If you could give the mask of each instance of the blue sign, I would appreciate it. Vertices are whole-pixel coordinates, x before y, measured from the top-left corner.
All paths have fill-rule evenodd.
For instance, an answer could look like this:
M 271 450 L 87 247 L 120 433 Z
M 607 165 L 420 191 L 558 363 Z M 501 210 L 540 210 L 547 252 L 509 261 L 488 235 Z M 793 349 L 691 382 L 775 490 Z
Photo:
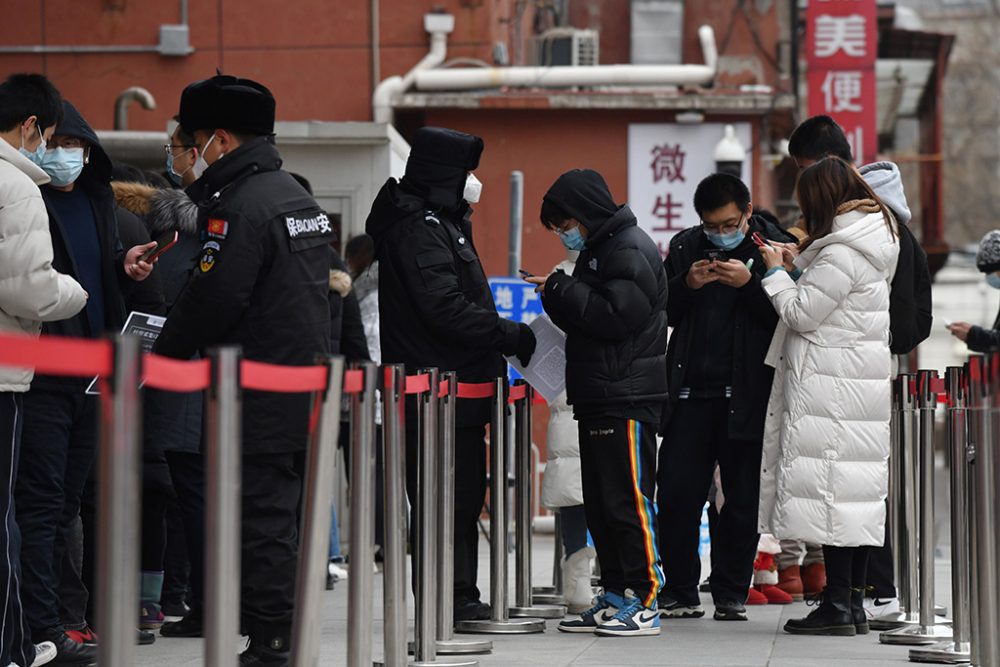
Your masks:
M 489 280 L 495 304 L 499 315 L 503 318 L 522 323 L 529 324 L 543 313 L 543 309 L 540 294 L 535 292 L 535 285 L 526 282 L 518 278 L 504 277 L 496 277 Z M 512 367 L 508 366 L 510 380 L 521 378 L 520 374 Z

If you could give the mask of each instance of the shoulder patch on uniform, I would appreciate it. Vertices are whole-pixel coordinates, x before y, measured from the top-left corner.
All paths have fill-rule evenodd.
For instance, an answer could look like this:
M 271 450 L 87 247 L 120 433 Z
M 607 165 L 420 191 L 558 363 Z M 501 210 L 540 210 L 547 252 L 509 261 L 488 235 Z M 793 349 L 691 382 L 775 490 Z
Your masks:
M 207 241 L 203 246 L 199 260 L 199 268 L 202 273 L 207 273 L 213 269 L 220 249 L 220 244 L 214 241 Z
M 436 216 L 429 212 L 425 216 L 425 221 L 433 224 L 440 225 L 440 220 Z
M 313 210 L 314 211 L 301 212 L 285 216 L 284 220 L 286 229 L 291 239 L 314 237 L 333 234 L 333 229 L 329 217 L 325 212 Z
M 208 218 L 206 230 L 209 238 L 225 239 L 228 233 L 229 225 L 226 220 L 214 218 Z

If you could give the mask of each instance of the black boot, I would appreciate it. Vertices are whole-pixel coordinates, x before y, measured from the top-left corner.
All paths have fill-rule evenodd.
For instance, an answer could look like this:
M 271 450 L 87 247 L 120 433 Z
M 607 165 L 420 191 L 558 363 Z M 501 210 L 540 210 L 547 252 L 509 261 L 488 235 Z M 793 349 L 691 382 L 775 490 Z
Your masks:
M 823 593 L 819 606 L 805 618 L 789 620 L 784 627 L 785 632 L 792 634 L 811 635 L 855 636 L 857 632 L 851 610 L 851 588 L 832 588 L 828 586 Z
M 867 615 L 864 609 L 865 588 L 851 588 L 851 611 L 857 635 L 868 635 L 870 631 Z
M 280 636 L 266 641 L 250 638 L 248 647 L 239 657 L 239 667 L 290 667 L 290 654 L 288 637 Z
M 191 638 L 203 636 L 203 616 L 200 608 L 196 608 L 191 610 L 181 621 L 164 623 L 160 629 L 160 635 L 166 637 Z

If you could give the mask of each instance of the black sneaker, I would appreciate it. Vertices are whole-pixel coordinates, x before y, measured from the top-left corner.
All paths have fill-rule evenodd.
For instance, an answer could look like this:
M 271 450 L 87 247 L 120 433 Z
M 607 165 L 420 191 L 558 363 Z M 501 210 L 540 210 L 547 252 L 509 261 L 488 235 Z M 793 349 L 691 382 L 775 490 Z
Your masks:
M 748 621 L 748 616 L 744 604 L 737 600 L 721 600 L 715 603 L 714 620 L 719 621 Z
M 251 637 L 247 648 L 239 657 L 239 667 L 290 667 L 290 654 L 287 639 L 276 637 L 266 643 L 256 641 Z
M 60 665 L 87 666 L 96 662 L 98 649 L 95 644 L 89 644 L 77 643 L 67 635 L 64 631 L 57 628 L 50 628 L 34 638 L 37 642 L 46 641 L 52 642 L 56 649 L 56 656 L 49 664 Z
M 699 586 L 699 592 L 704 593 L 711 593 L 711 586 L 710 579 L 706 577 Z
M 161 605 L 161 610 L 165 617 L 169 617 L 182 618 L 186 616 L 191 612 L 191 608 L 183 601 L 172 601 L 170 602 L 163 602 Z
M 454 603 L 454 622 L 478 620 L 489 620 L 491 617 L 491 606 L 479 600 L 466 599 L 456 599 Z
M 160 629 L 160 635 L 165 637 L 180 638 L 197 638 L 203 636 L 203 620 L 201 610 L 193 610 L 180 621 L 163 624 Z
M 155 633 L 149 630 L 141 629 L 137 629 L 137 645 L 150 645 L 155 643 L 156 639 Z
M 670 618 L 702 618 L 705 614 L 704 610 L 699 603 L 692 604 L 688 604 L 681 602 L 666 594 L 661 594 L 657 600 L 657 607 L 660 613 L 661 618 L 665 619 Z

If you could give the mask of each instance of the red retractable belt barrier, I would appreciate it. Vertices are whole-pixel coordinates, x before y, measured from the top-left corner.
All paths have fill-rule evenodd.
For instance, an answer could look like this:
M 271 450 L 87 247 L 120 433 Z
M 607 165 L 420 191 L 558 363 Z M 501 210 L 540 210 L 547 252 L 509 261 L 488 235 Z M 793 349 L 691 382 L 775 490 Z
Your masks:
M 242 360 L 241 365 L 241 386 L 245 389 L 281 393 L 302 393 L 325 390 L 327 386 L 328 370 L 326 366 L 285 366 L 247 360 Z
M 456 394 L 458 398 L 469 399 L 483 399 L 493 397 L 495 393 L 495 383 L 490 382 L 484 383 L 465 383 L 459 382 L 457 385 L 457 390 Z
M 511 402 L 522 400 L 527 396 L 527 385 L 514 385 L 510 387 L 509 400 Z
M 144 356 L 143 367 L 143 381 L 146 386 L 167 391 L 180 392 L 191 392 L 205 390 L 211 385 L 211 367 L 209 359 L 201 359 L 189 361 L 178 360 L 154 354 L 148 354 Z
M 944 378 L 931 379 L 930 389 L 930 393 L 936 394 L 938 403 L 947 403 L 948 399 L 946 386 Z M 917 385 L 917 380 L 912 380 L 910 383 L 910 391 L 916 393 L 920 393 L 920 389 Z
M 430 391 L 430 378 L 429 374 L 422 374 L 418 375 L 405 377 L 405 384 L 404 393 L 409 395 L 416 394 L 422 394 Z
M 345 370 L 343 384 L 342 393 L 347 394 L 353 394 L 360 393 L 363 389 L 364 379 L 362 370 L 351 370 L 346 372 Z
M 105 340 L 93 340 L 53 337 L 38 338 L 33 336 L 2 334 L 0 338 L 0 366 L 20 368 L 34 368 L 35 373 L 73 377 L 110 376 L 113 366 L 113 353 L 111 344 Z

